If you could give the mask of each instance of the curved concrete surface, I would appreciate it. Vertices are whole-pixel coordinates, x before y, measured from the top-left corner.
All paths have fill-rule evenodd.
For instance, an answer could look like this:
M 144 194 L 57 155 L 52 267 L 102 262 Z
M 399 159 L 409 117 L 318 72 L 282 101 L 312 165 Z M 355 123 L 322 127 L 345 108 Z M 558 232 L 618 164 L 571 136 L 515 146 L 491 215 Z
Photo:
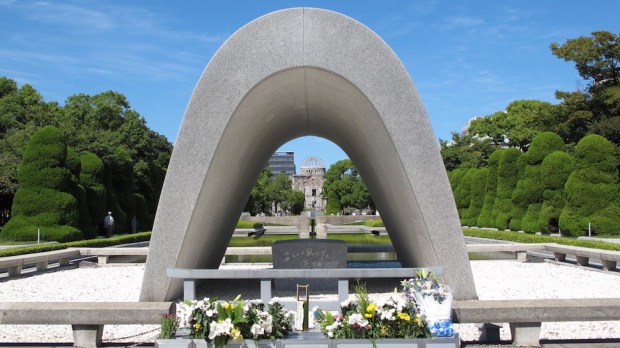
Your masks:
M 476 293 L 458 216 L 436 139 L 422 104 L 408 73 L 392 50 L 374 33 L 358 22 L 335 12 L 317 9 L 297 8 L 274 12 L 254 20 L 232 35 L 213 57 L 201 77 L 188 105 L 174 149 L 158 207 L 141 294 L 141 301 L 161 301 L 175 298 L 181 294 L 181 282 L 169 280 L 165 268 L 218 268 L 239 216 L 253 186 L 272 153 L 281 145 L 294 138 L 310 135 L 324 137 L 339 145 L 351 158 L 364 178 L 388 230 L 399 258 L 405 267 L 445 266 L 444 280 L 455 290 L 456 299 L 474 299 Z

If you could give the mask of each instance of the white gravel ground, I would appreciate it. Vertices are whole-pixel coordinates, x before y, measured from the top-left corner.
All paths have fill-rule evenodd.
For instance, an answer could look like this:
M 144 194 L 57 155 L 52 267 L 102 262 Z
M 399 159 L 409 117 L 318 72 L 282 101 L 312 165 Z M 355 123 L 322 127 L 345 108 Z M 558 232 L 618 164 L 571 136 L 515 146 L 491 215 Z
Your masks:
M 604 298 L 620 296 L 620 274 L 616 272 L 607 272 L 551 263 L 521 263 L 514 261 L 471 261 L 479 299 L 544 299 L 567 298 Z M 0 277 L 0 302 L 35 302 L 48 301 L 52 302 L 75 301 L 138 301 L 144 269 L 144 265 L 91 267 L 41 273 L 14 278 Z M 578 323 L 568 322 L 542 324 L 541 339 L 564 339 L 620 337 L 620 321 Z M 45 342 L 73 342 L 70 325 L 37 326 L 33 325 L 0 325 L 0 343 Z M 107 342 L 153 342 L 159 332 L 157 325 L 127 325 L 121 326 L 105 325 L 103 340 Z M 457 326 L 462 339 L 468 341 L 477 339 L 479 334 L 478 329 L 471 323 Z M 510 339 L 507 323 L 501 333 L 503 339 Z

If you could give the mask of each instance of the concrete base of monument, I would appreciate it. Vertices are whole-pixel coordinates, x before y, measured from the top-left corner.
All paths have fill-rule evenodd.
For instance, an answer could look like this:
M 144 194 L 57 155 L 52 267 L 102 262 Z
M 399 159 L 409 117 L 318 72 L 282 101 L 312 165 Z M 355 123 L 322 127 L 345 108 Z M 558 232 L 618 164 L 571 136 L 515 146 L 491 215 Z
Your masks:
M 378 339 L 374 341 L 369 339 L 331 339 L 326 337 L 319 332 L 315 331 L 310 331 L 306 332 L 293 332 L 286 339 L 268 340 L 260 340 L 256 342 L 252 340 L 246 340 L 242 342 L 230 342 L 225 346 L 228 348 L 456 348 L 460 347 L 460 339 L 458 335 L 451 337 L 417 338 L 408 339 L 404 338 L 382 339 Z M 211 343 L 198 339 L 162 340 L 157 339 L 154 347 L 167 348 L 211 348 L 216 347 Z

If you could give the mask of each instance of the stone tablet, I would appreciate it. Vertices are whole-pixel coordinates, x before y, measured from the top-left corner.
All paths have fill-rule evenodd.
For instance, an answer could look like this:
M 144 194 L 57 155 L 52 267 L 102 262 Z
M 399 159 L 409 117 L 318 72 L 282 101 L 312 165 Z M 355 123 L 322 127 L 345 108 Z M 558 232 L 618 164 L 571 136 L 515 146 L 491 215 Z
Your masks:
M 272 246 L 273 269 L 316 269 L 339 268 L 347 268 L 347 245 L 344 241 L 338 240 L 314 239 L 299 239 L 293 240 L 276 241 Z M 322 291 L 326 290 L 333 291 L 337 291 L 337 279 L 329 279 L 279 279 L 275 280 L 275 289 L 279 291 L 294 291 L 296 288 L 296 284 L 310 284 L 309 288 L 310 292 L 317 290 Z

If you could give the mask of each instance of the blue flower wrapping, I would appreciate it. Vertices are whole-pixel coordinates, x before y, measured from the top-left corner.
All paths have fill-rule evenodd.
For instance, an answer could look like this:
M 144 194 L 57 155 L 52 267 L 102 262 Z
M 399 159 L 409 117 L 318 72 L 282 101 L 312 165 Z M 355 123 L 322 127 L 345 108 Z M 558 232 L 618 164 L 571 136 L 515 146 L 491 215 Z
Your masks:
M 451 319 L 444 319 L 436 321 L 429 325 L 429 329 L 434 336 L 441 337 L 447 337 L 454 336 L 455 332 Z

